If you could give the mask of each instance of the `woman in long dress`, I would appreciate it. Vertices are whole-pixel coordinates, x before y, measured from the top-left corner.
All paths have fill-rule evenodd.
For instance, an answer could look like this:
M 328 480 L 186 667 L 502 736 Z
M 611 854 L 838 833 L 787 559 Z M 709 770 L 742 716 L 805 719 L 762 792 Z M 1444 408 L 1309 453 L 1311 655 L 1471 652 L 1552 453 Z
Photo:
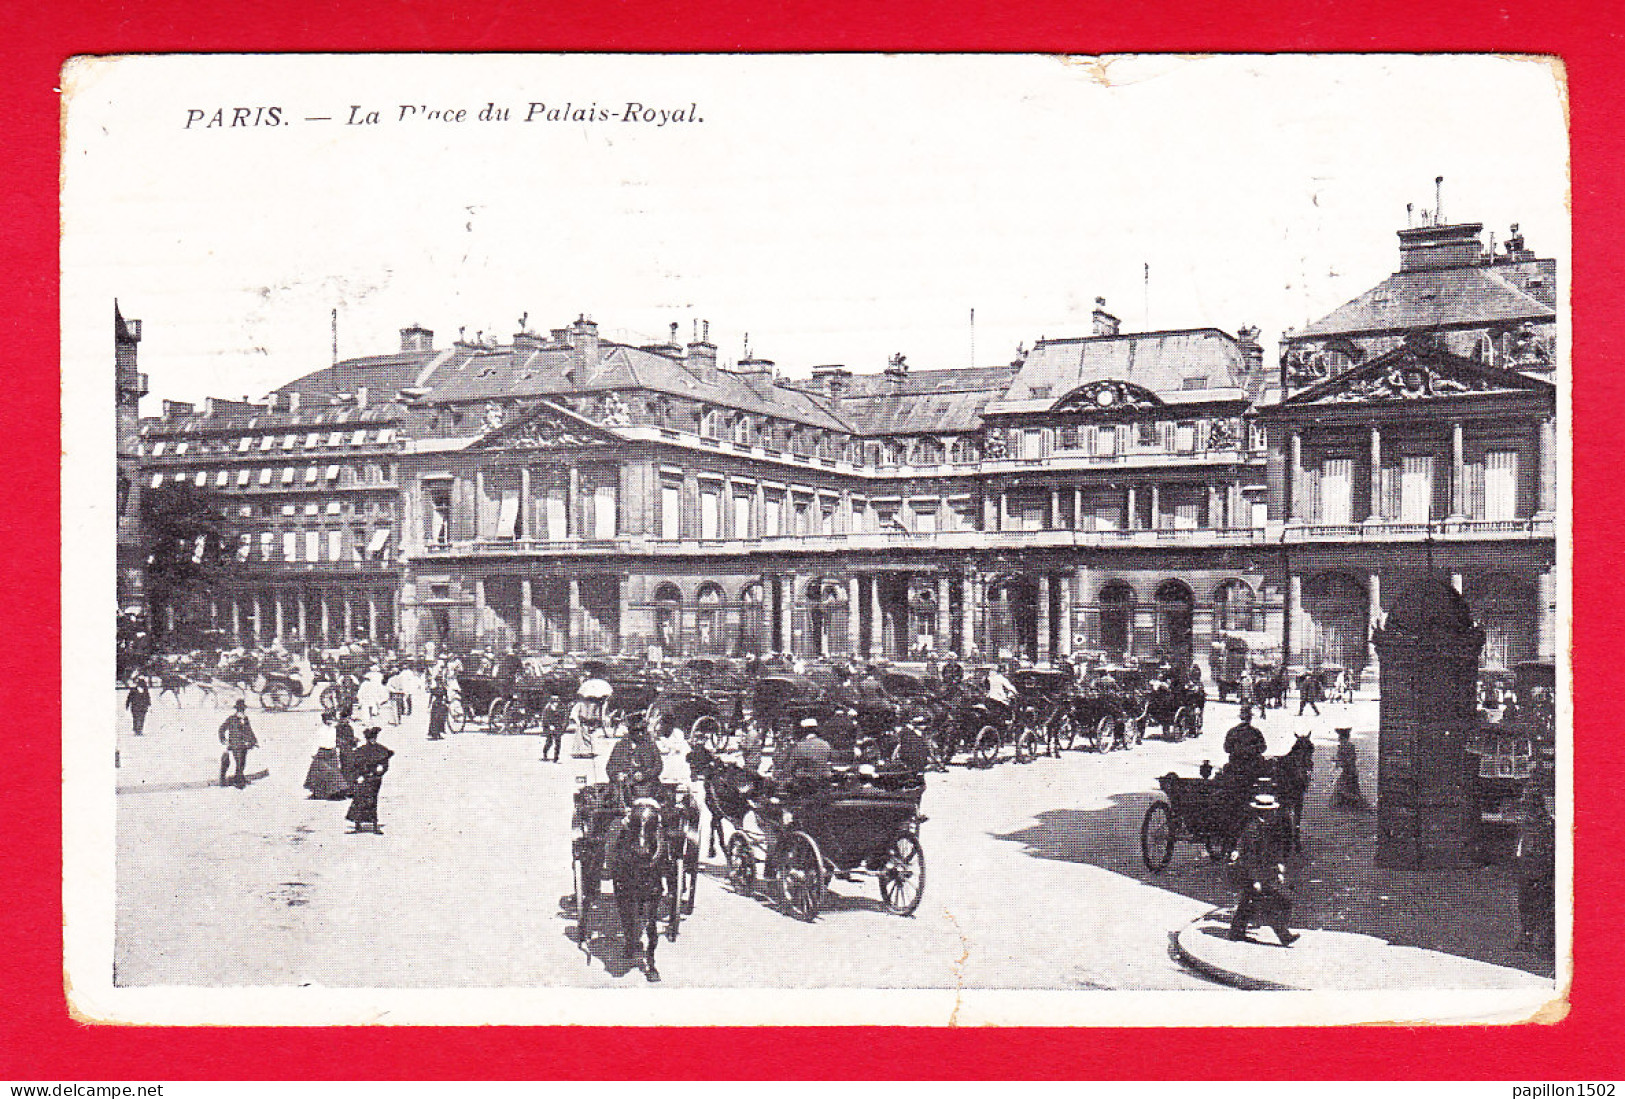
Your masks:
M 376 741 L 381 731 L 376 725 L 364 729 L 365 742 L 353 753 L 353 761 L 357 774 L 356 786 L 346 818 L 352 822 L 352 834 L 369 830 L 381 835 L 381 826 L 378 820 L 378 800 L 383 778 L 388 769 L 393 752 Z

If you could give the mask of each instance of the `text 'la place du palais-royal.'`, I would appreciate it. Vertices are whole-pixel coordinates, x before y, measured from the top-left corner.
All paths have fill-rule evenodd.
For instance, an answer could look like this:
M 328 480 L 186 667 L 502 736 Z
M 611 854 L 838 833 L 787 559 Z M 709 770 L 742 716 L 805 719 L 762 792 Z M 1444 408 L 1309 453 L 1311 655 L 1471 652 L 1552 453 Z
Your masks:
M 462 124 L 467 123 L 632 123 L 656 127 L 705 122 L 696 103 L 662 104 L 631 100 L 610 104 L 529 100 L 524 106 L 500 105 L 491 100 L 479 107 L 432 104 L 395 104 L 385 107 L 347 103 L 342 110 L 325 114 L 296 115 L 283 105 L 226 106 L 216 105 L 186 107 L 183 129 L 204 131 L 220 129 L 279 128 L 298 122 L 367 126 L 394 123 Z

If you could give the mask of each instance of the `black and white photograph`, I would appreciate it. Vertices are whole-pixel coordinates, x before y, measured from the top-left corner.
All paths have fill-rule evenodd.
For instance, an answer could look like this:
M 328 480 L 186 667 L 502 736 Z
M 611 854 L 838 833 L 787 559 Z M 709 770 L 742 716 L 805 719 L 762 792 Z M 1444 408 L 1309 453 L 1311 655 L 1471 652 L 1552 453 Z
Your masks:
M 1571 973 L 1569 178 L 1564 69 L 1551 57 L 1476 55 L 264 55 L 82 56 L 65 67 L 62 189 L 64 888 L 68 1001 L 85 1021 L 169 1024 L 1281 1025 L 1556 1021 Z

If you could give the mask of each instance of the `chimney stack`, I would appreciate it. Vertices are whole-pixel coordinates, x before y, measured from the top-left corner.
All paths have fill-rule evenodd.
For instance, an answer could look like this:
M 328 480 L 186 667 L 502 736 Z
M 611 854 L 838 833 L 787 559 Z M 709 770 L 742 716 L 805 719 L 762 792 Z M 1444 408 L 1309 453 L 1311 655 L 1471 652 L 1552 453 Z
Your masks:
M 574 380 L 579 384 L 584 381 L 598 364 L 600 356 L 600 342 L 597 324 L 581 314 L 570 327 L 569 334 L 572 352 L 571 371 Z
M 293 391 L 288 394 L 288 411 L 291 413 L 296 413 L 300 410 L 301 402 L 301 394 L 297 391 Z
M 695 337 L 687 346 L 687 359 L 690 370 L 706 384 L 714 385 L 718 382 L 717 347 L 709 341 L 709 321 L 704 321 L 702 330 L 696 324 Z
M 190 402 L 177 401 L 166 399 L 162 401 L 163 419 L 168 420 L 177 419 L 192 415 L 194 411 L 194 405 Z
M 829 398 L 837 402 L 844 396 L 852 372 L 842 365 L 835 364 L 813 367 L 812 377 L 815 382 L 821 382 Z
M 1237 342 L 1245 363 L 1246 370 L 1250 374 L 1260 372 L 1263 364 L 1263 349 L 1258 339 L 1260 332 L 1259 327 L 1245 324 L 1237 329 Z
M 1114 337 L 1119 335 L 1120 325 L 1120 320 L 1105 309 L 1106 303 L 1104 297 L 1096 297 L 1096 306 L 1092 314 L 1093 326 L 1093 335 L 1097 337 Z
M 356 386 L 355 399 L 357 409 L 364 409 L 368 407 L 369 391 L 367 386 Z M 297 411 L 298 404 L 297 399 L 298 396 L 296 392 L 293 396 L 293 402 L 292 411 Z
M 1481 239 L 1482 223 L 1468 223 L 1455 225 L 1427 224 L 1425 218 L 1423 226 L 1399 231 L 1401 272 L 1417 270 L 1475 266 L 1483 263 L 1484 250 Z
M 405 352 L 428 352 L 433 350 L 433 331 L 415 324 L 400 330 L 400 351 Z
M 892 355 L 885 370 L 885 375 L 895 381 L 900 381 L 907 376 L 908 370 L 905 354 L 899 352 Z

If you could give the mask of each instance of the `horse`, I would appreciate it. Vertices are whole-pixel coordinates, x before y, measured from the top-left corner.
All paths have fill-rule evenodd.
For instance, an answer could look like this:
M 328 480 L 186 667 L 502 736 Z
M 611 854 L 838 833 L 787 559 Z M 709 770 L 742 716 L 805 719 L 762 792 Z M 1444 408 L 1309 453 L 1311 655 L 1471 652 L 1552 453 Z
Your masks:
M 1284 708 L 1287 688 L 1287 679 L 1284 669 L 1277 667 L 1264 674 L 1255 675 L 1252 685 L 1254 700 L 1260 709 L 1265 709 L 1272 705 L 1276 708 Z
M 1274 790 L 1289 820 L 1293 850 L 1302 852 L 1301 823 L 1305 800 L 1313 772 L 1313 746 L 1309 734 L 1297 734 L 1289 751 L 1279 757 L 1266 757 L 1267 769 L 1263 772 L 1273 778 Z
M 629 959 L 642 955 L 641 962 L 647 981 L 653 983 L 662 980 L 654 961 L 659 934 L 657 923 L 660 904 L 665 895 L 667 880 L 671 875 L 672 853 L 667 849 L 664 817 L 659 802 L 652 797 L 637 797 L 610 843 L 606 859 L 623 934 L 623 950 Z
M 687 757 L 691 774 L 702 783 L 709 818 L 707 858 L 715 858 L 719 843 L 726 847 L 727 836 L 723 833 L 723 821 L 728 821 L 737 829 L 741 827 L 745 814 L 752 809 L 752 801 L 769 782 L 766 778 L 734 763 L 719 758 L 703 746 L 694 746 Z

